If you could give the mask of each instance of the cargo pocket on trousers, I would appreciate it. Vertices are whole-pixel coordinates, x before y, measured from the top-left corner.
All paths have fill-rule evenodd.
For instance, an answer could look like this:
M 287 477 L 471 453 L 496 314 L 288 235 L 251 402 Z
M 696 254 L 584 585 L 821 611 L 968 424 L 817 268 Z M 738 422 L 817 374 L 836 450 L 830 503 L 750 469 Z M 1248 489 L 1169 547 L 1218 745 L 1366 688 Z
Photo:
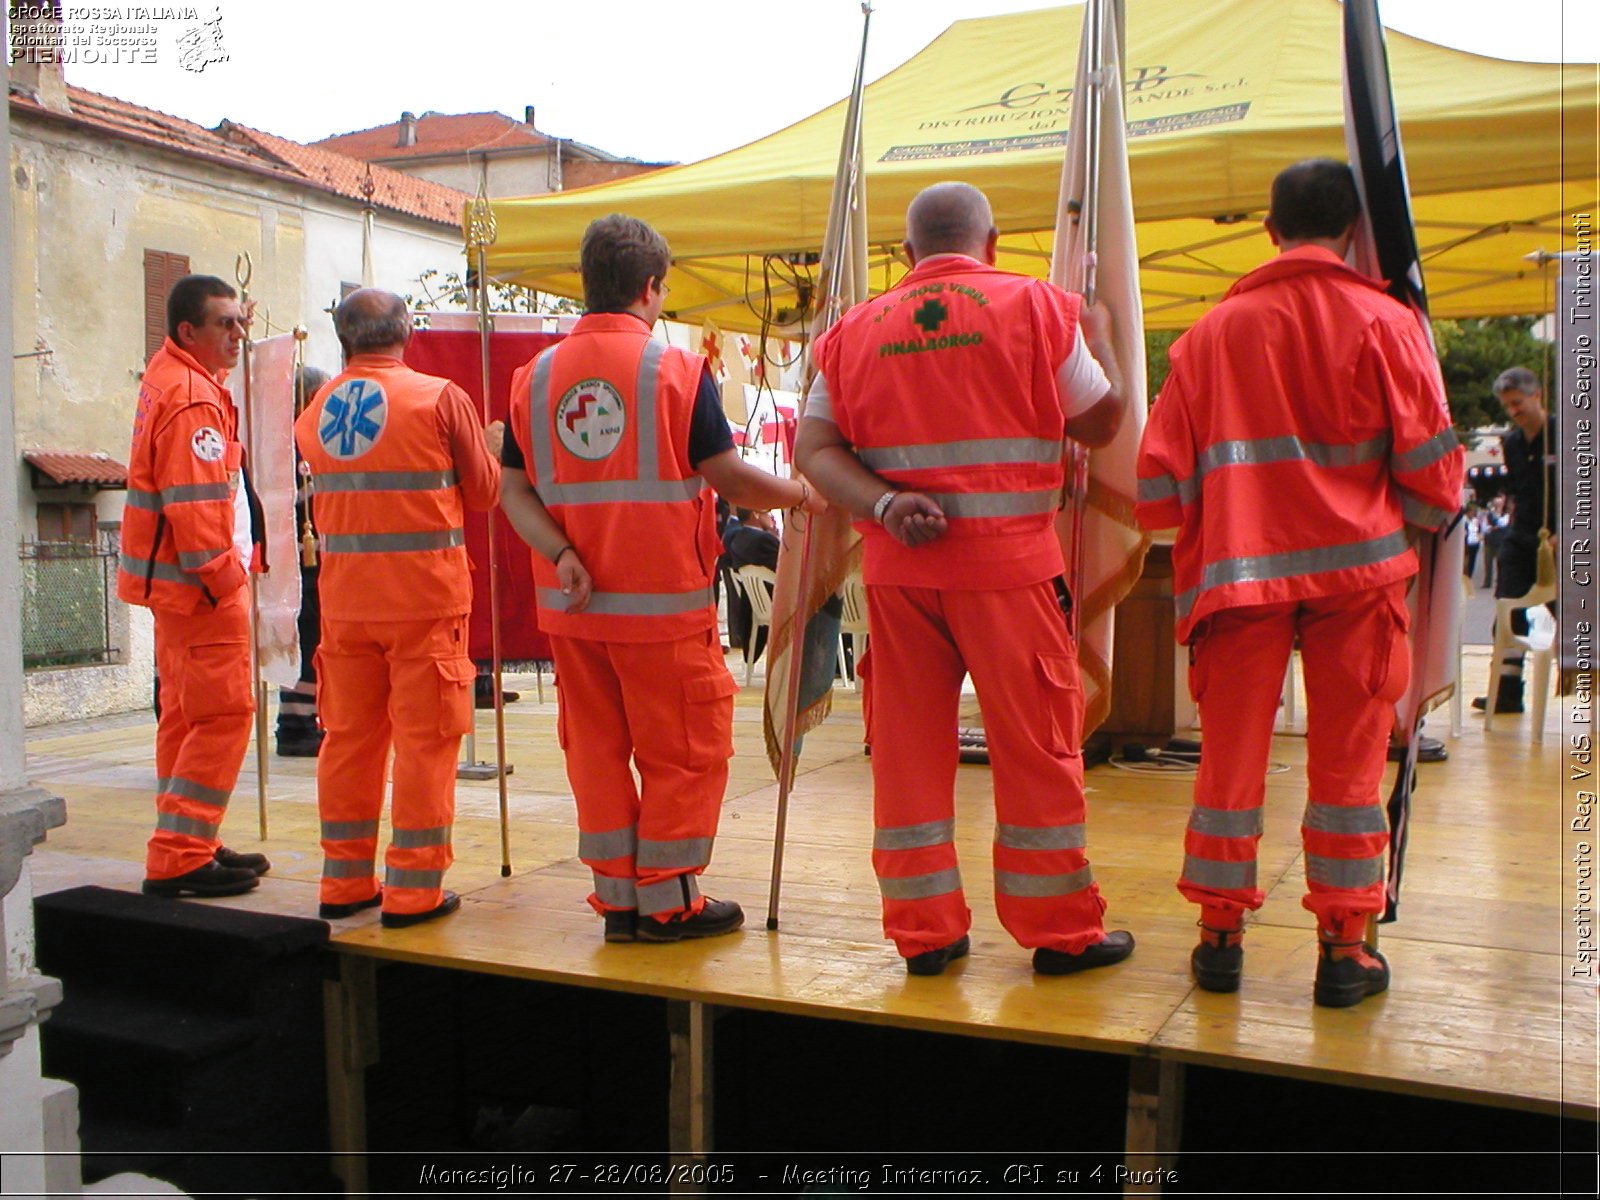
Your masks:
M 240 643 L 228 643 L 190 646 L 187 651 L 181 697 L 184 716 L 190 721 L 254 712 L 254 706 L 248 646 Z
M 1052 753 L 1079 754 L 1079 739 L 1082 722 L 1082 693 L 1075 662 L 1071 655 L 1036 653 L 1036 665 L 1040 696 L 1039 709 L 1043 742 Z
M 1204 640 L 1209 632 L 1210 621 L 1206 618 L 1194 630 L 1187 645 L 1188 660 L 1187 679 L 1190 697 L 1197 705 L 1202 701 L 1206 686 L 1208 673 L 1205 659 L 1202 653 Z
M 440 692 L 439 717 L 439 733 L 448 737 L 463 736 L 473 728 L 473 691 L 477 670 L 469 658 L 454 659 L 442 659 L 437 662 Z
M 683 680 L 683 705 L 687 750 L 686 764 L 693 769 L 704 769 L 733 756 L 731 719 L 732 698 L 738 690 L 738 685 L 729 671 L 723 666 L 716 670 Z
M 1404 597 L 1391 595 L 1381 609 L 1375 625 L 1369 677 L 1366 681 L 1367 689 L 1375 700 L 1395 703 L 1405 691 L 1409 681 L 1411 663 L 1407 637 L 1410 620 Z

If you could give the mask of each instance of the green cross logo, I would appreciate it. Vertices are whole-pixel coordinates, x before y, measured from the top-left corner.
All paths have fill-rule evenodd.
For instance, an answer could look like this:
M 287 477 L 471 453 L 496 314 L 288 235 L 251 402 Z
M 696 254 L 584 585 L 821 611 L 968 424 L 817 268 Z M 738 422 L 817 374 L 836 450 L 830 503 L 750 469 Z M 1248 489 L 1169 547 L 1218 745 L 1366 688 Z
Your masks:
M 948 317 L 948 310 L 942 302 L 930 297 L 913 315 L 913 322 L 930 335 L 934 334 Z

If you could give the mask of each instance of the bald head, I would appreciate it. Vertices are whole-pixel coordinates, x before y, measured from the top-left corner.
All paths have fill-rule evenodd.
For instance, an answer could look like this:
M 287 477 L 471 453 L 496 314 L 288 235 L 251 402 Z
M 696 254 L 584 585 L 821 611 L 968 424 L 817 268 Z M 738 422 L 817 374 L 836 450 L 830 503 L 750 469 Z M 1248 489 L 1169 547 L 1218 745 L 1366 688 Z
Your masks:
M 958 182 L 942 182 L 926 188 L 913 199 L 907 211 L 906 251 L 913 261 L 944 253 L 960 253 L 985 261 L 992 261 L 992 242 L 997 236 L 989 203 L 981 191 L 970 185 Z
M 409 339 L 411 328 L 410 314 L 403 299 L 394 293 L 374 288 L 362 288 L 352 293 L 339 303 L 334 313 L 335 331 L 347 357 L 363 353 L 387 352 L 398 353 Z

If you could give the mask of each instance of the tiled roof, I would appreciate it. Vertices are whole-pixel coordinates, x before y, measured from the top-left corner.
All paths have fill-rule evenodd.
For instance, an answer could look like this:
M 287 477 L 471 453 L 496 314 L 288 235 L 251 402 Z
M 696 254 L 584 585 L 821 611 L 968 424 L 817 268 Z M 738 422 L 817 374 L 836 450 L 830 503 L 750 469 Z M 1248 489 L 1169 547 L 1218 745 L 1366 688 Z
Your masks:
M 361 187 L 368 171 L 367 164 L 325 148 L 307 146 L 227 121 L 212 130 L 178 117 L 70 85 L 66 88 L 71 112 L 54 112 L 23 92 L 10 95 L 12 109 L 98 131 L 330 193 L 362 204 L 366 198 Z M 445 225 L 460 226 L 463 205 L 471 199 L 466 193 L 375 165 L 370 168 L 374 186 L 372 201 L 376 206 Z
M 34 450 L 25 452 L 23 458 L 32 467 L 56 485 L 79 484 L 90 484 L 108 487 L 127 487 L 128 467 L 103 453 L 87 453 L 63 451 Z
M 555 140 L 498 111 L 461 114 L 426 113 L 416 120 L 416 141 L 413 145 L 399 146 L 401 122 L 397 121 L 382 126 L 323 139 L 313 145 L 365 160 L 385 160 L 495 150 L 540 149 L 548 146 Z

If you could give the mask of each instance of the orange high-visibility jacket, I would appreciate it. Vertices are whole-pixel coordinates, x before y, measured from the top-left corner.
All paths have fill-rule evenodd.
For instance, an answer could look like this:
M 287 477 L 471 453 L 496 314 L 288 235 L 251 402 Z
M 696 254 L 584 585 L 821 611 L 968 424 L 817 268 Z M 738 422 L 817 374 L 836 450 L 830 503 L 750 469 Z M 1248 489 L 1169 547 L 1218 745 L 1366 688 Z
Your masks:
M 1148 528 L 1180 527 L 1173 555 L 1179 639 L 1186 642 L 1204 616 L 1224 608 L 1275 603 L 1363 590 L 1406 578 L 1418 568 L 1405 526 L 1434 530 L 1459 508 L 1464 458 L 1453 431 L 1434 353 L 1412 313 L 1325 249 L 1306 246 L 1287 251 L 1234 284 L 1224 301 L 1174 344 L 1170 352 L 1172 370 L 1147 424 L 1138 464 L 1138 520 Z
M 1055 376 L 1075 344 L 1079 299 L 1048 283 L 996 269 L 964 256 L 942 255 L 920 264 L 893 290 L 856 306 L 819 338 L 814 349 L 839 429 L 864 464 L 897 487 L 929 495 L 950 520 L 947 535 L 927 545 L 906 548 L 871 520 L 854 522 L 865 539 L 864 578 L 868 584 L 998 589 L 1020 586 L 1062 574 L 1064 561 L 1053 527 L 1063 481 L 1063 414 Z
M 321 545 L 320 599 L 323 616 L 336 621 L 411 620 L 458 615 L 471 610 L 471 584 L 464 532 L 465 508 L 488 509 L 498 500 L 499 468 L 483 443 L 482 426 L 465 393 L 450 381 L 416 372 L 392 355 L 360 354 L 351 357 L 344 372 L 322 387 L 295 423 L 296 443 L 312 477 L 312 502 Z
M 533 561 L 541 627 L 552 634 L 624 642 L 647 642 L 682 638 L 715 625 L 711 583 L 718 555 L 712 492 L 688 460 L 691 416 L 705 359 L 654 340 L 643 320 L 625 313 L 585 315 L 563 342 L 547 349 L 512 376 L 511 423 L 525 445 L 528 475 L 545 506 L 579 553 L 593 580 L 593 593 L 585 613 L 567 614 L 554 566 L 535 552 Z
M 243 457 L 233 402 L 222 383 L 169 338 L 150 360 L 142 377 L 131 450 L 117 587 L 118 597 L 126 602 L 186 614 L 214 605 L 248 581 L 234 546 L 235 490 L 240 486 Z

